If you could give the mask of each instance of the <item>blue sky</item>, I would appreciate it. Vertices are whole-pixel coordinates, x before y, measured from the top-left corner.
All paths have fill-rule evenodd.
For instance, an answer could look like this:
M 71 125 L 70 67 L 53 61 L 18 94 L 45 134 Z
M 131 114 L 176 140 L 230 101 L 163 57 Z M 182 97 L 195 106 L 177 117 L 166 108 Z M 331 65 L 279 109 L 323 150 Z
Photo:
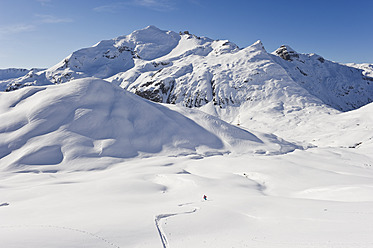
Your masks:
M 154 25 L 163 30 L 171 30 L 177 32 L 187 30 L 194 34 L 215 39 L 228 39 L 241 47 L 245 47 L 261 39 L 267 51 L 271 52 L 283 44 L 289 45 L 298 52 L 309 53 L 316 53 L 328 59 L 340 62 L 373 63 L 373 0 L 354 1 L 336 0 L 285 0 L 281 1 L 263 0 L 156 0 L 0 0 L 0 68 L 19 67 L 17 68 L 49 67 L 57 63 L 72 52 L 81 48 L 91 46 L 101 40 L 128 34 L 135 30 Z

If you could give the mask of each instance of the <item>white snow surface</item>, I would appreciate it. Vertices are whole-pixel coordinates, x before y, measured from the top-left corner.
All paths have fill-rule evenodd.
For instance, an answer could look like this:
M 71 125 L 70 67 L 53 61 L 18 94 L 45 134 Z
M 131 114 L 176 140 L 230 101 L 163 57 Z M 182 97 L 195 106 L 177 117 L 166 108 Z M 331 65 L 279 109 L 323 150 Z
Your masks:
M 56 66 L 47 70 L 30 72 L 20 77 L 1 80 L 1 87 L 11 84 L 15 91 L 0 92 L 0 246 L 9 248 L 72 247 L 80 248 L 137 247 L 188 248 L 192 247 L 323 248 L 373 248 L 373 105 L 367 97 L 371 96 L 369 65 L 341 65 L 311 54 L 299 54 L 288 46 L 282 46 L 279 53 L 268 54 L 260 41 L 242 50 L 229 41 L 217 41 L 184 33 L 177 34 L 150 26 L 129 35 L 101 42 L 92 47 L 75 52 Z M 350 93 L 342 97 L 339 92 L 352 85 Z M 309 78 L 323 79 L 321 84 Z
M 373 77 L 373 64 L 365 63 L 358 64 L 356 63 L 348 63 L 345 65 L 352 67 L 363 70 L 363 75 L 370 77 Z
M 204 120 L 202 126 L 183 115 L 164 106 L 151 102 L 100 79 L 88 78 L 75 80 L 67 84 L 52 86 L 29 87 L 13 92 L 1 93 L 0 104 L 0 150 L 1 164 L 6 165 L 9 170 L 15 170 L 35 168 L 39 165 L 50 169 L 48 165 L 58 165 L 57 168 L 65 168 L 72 169 L 69 164 L 72 160 L 84 157 L 105 157 L 126 158 L 135 157 L 140 154 L 154 154 L 162 152 L 171 153 L 175 155 L 186 152 L 190 153 L 233 152 L 238 151 L 244 153 L 282 153 L 293 151 L 297 146 L 279 139 L 260 134 L 258 136 L 208 115 L 194 111 L 195 119 Z M 89 165 L 88 169 L 98 169 Z
M 249 247 L 272 248 L 305 247 L 309 248 L 372 247 L 373 215 L 373 154 L 373 134 L 372 103 L 355 111 L 330 115 L 328 119 L 310 124 L 309 136 L 314 138 L 314 145 L 304 149 L 273 135 L 249 131 L 239 126 L 234 126 L 196 109 L 150 102 L 100 79 L 86 78 L 55 86 L 35 86 L 0 94 L 0 152 L 0 231 L 2 247 L 98 247 Z M 294 137 L 304 137 L 308 142 L 307 130 L 293 129 Z M 201 199 L 205 193 L 208 201 Z M 301 139 L 296 142 L 306 144 Z

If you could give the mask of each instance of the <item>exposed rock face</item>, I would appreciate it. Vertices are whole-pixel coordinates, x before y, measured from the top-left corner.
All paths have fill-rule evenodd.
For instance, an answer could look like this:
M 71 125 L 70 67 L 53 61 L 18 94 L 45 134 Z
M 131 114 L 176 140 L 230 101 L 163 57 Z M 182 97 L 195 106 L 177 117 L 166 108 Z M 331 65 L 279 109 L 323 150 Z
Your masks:
M 276 54 L 283 59 L 288 61 L 292 61 L 294 57 L 295 58 L 299 58 L 298 52 L 297 54 L 293 49 L 292 50 L 289 46 L 283 45 L 281 47 L 277 49 L 274 53 Z

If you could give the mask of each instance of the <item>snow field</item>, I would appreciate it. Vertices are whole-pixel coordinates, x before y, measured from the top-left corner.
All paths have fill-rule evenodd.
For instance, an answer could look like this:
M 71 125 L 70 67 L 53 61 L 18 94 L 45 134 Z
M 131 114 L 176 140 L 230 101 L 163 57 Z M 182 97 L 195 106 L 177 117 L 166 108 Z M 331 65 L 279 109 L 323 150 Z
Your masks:
M 13 92 L 0 94 L 1 122 L 0 198 L 1 240 L 3 247 L 80 247 L 143 247 L 304 247 L 371 247 L 373 192 L 371 142 L 368 136 L 360 145 L 349 148 L 348 144 L 355 144 L 371 128 L 370 105 L 344 114 L 332 115 L 324 123 L 310 122 L 309 137 L 301 133 L 307 131 L 300 128 L 292 130 L 296 145 L 271 134 L 249 131 L 197 110 L 153 103 L 126 92 L 102 80 L 90 78 L 56 86 L 30 87 Z M 335 128 L 334 122 L 345 128 Z M 319 146 L 307 146 L 312 141 Z M 334 139 L 345 146 L 335 145 Z M 208 198 L 207 202 L 201 198 L 205 194 Z M 306 137 L 303 142 L 296 137 Z
M 175 155 L 185 153 L 206 154 L 223 153 L 235 151 L 255 153 L 259 149 L 261 153 L 282 153 L 294 150 L 297 146 L 275 138 L 262 135 L 256 136 L 249 132 L 230 125 L 216 118 L 196 111 L 193 115 L 196 121 L 168 108 L 141 98 L 99 79 L 88 78 L 73 81 L 68 84 L 21 89 L 19 91 L 1 94 L 1 108 L 0 117 L 4 120 L 0 125 L 0 149 L 2 170 L 6 169 L 16 171 L 41 169 L 46 171 L 51 170 L 72 169 L 97 169 L 91 165 L 86 168 L 82 165 L 77 167 L 73 161 L 82 157 L 111 158 L 129 158 L 141 155 L 171 152 Z M 199 116 L 202 119 L 198 125 Z
M 174 157 L 164 156 L 127 159 L 101 171 L 92 171 L 48 173 L 2 173 L 0 192 L 3 201 L 9 202 L 9 206 L 0 207 L 3 233 L 8 234 L 1 240 L 5 247 L 23 247 L 24 242 L 30 241 L 37 247 L 54 244 L 58 247 L 70 246 L 77 247 L 115 247 L 164 247 L 156 223 L 164 235 L 168 247 L 330 247 L 370 247 L 373 242 L 370 234 L 372 230 L 372 205 L 373 175 L 371 169 L 363 166 L 366 156 L 354 152 L 355 164 L 349 164 L 349 156 L 340 157 L 345 152 L 331 148 L 300 151 L 278 156 L 247 156 L 222 155 L 198 158 L 192 155 Z M 340 190 L 340 194 L 326 194 L 318 188 Z M 86 163 L 94 163 L 94 159 L 88 157 Z M 207 202 L 202 199 L 203 193 L 208 196 Z M 19 235 L 24 235 L 25 239 L 18 239 Z

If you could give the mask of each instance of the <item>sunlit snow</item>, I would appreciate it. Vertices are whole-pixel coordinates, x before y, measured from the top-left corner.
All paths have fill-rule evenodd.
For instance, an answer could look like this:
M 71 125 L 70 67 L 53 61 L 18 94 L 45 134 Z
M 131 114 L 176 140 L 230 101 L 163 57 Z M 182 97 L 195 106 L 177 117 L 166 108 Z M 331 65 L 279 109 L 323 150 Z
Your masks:
M 260 41 L 242 50 L 229 41 L 216 41 L 184 32 L 179 34 L 150 26 L 129 35 L 98 43 L 93 47 L 79 50 L 54 67 L 44 70 L 27 71 L 14 69 L 0 71 L 0 85 L 3 91 L 12 84 L 11 92 L 0 92 L 0 247 L 12 248 L 69 247 L 105 248 L 110 247 L 181 247 L 334 248 L 373 248 L 373 104 L 368 101 L 371 92 L 369 65 L 341 65 L 312 54 L 299 54 L 287 46 L 282 47 L 281 53 L 268 54 Z M 329 84 L 319 85 L 302 73 L 325 80 Z M 341 90 L 350 89 L 347 97 L 338 96 Z M 357 81 L 347 81 L 347 72 Z M 336 72 L 336 81 L 327 75 Z

